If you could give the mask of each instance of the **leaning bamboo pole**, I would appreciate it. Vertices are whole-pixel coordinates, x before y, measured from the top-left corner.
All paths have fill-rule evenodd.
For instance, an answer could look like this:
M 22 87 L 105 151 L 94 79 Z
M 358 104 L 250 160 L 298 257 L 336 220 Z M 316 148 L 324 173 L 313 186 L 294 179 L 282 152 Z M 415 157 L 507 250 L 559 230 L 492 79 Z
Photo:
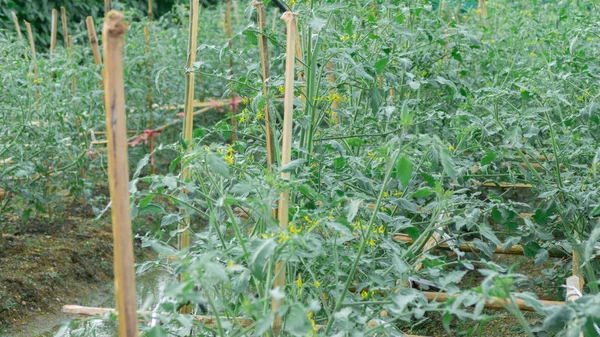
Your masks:
M 268 83 L 270 76 L 269 54 L 268 45 L 268 39 L 264 32 L 266 14 L 266 10 L 262 1 L 257 1 L 252 3 L 253 6 L 257 8 L 259 30 L 261 34 L 259 41 L 259 45 L 261 54 L 263 89 L 263 94 L 266 98 L 268 94 Z M 272 122 L 269 113 L 269 105 L 267 99 L 263 110 L 265 122 L 266 144 L 268 170 L 272 172 L 274 163 L 275 153 L 275 148 L 273 142 L 273 133 L 271 128 Z
M 459 294 L 455 294 L 451 295 L 443 292 L 422 292 L 426 297 L 429 302 L 446 302 L 451 299 L 459 296 Z M 504 309 L 508 305 L 514 303 L 509 299 L 502 298 L 496 297 L 492 297 L 486 301 L 484 307 L 491 309 Z M 527 311 L 535 311 L 534 308 L 526 304 L 524 300 L 516 298 L 514 302 L 520 310 Z M 565 302 L 559 301 L 554 301 L 538 300 L 542 305 L 547 306 L 560 306 L 565 305 Z
M 58 21 L 58 12 L 56 9 L 52 9 L 51 22 L 51 31 L 50 52 L 51 57 L 54 53 L 56 46 L 57 37 Z
M 96 66 L 102 66 L 102 60 L 99 49 L 98 45 L 98 41 L 94 24 L 93 19 L 90 15 L 86 19 L 86 25 L 89 41 L 91 46 L 92 52 Z M 103 88 L 102 70 L 101 72 L 101 77 L 99 80 L 100 87 Z
M 152 130 L 154 122 L 154 113 L 153 104 L 152 87 L 151 72 L 150 49 L 150 39 L 149 41 L 150 30 L 152 23 L 152 0 L 148 0 L 148 18 L 149 22 L 144 28 L 145 52 L 147 60 L 146 78 L 148 90 L 147 96 L 148 102 L 149 116 L 148 129 Z M 155 175 L 155 164 L 154 141 L 154 136 L 153 133 L 150 137 L 150 173 Z
M 515 245 L 509 248 L 506 248 L 502 246 L 496 246 L 493 253 L 501 255 L 525 255 L 523 246 L 519 245 Z M 472 244 L 467 242 L 468 243 L 457 244 L 454 248 L 459 251 L 471 253 L 481 253 L 481 250 Z M 569 253 L 559 249 L 549 249 L 548 251 L 549 257 L 556 258 L 573 258 L 574 255 L 569 254 Z M 392 237 L 394 241 L 402 242 L 410 245 L 414 244 L 414 240 L 406 234 L 396 234 Z M 437 244 L 433 246 L 434 249 L 451 250 L 451 247 L 445 242 L 437 242 Z M 592 258 L 600 261 L 600 255 L 596 255 Z
M 231 0 L 226 0 L 226 13 L 225 17 L 226 25 L 226 32 L 228 41 L 229 51 L 229 70 L 228 75 L 233 81 L 233 72 L 232 39 L 232 25 L 231 4 Z M 237 139 L 237 122 L 236 118 L 237 110 L 237 105 L 232 103 L 231 108 L 231 114 L 232 112 L 231 121 L 232 130 L 231 135 L 231 142 L 234 143 Z M 232 101 L 235 97 L 232 86 L 231 91 L 231 97 Z
M 64 47 L 66 50 L 69 46 L 69 38 L 67 22 L 66 10 L 64 6 L 60 6 L 61 14 L 61 19 L 63 35 L 64 43 Z
M 287 36 L 286 47 L 285 79 L 284 94 L 284 114 L 283 123 L 281 165 L 283 167 L 291 162 L 292 133 L 293 129 L 293 110 L 295 71 L 296 41 L 297 33 L 297 14 L 289 11 L 283 14 L 282 19 L 286 24 L 286 32 Z M 280 230 L 284 232 L 288 232 L 289 200 L 290 200 L 289 191 L 285 190 L 281 194 L 279 202 L 278 215 Z M 272 299 L 272 309 L 275 314 L 272 328 L 274 337 L 278 336 L 282 326 L 283 321 L 280 315 L 277 311 L 283 304 L 283 299 L 278 300 Z M 286 270 L 284 260 L 276 263 L 274 288 L 279 288 L 283 289 L 285 285 Z M 281 179 L 288 182 L 290 178 L 290 172 L 281 172 Z
M 105 15 L 107 15 L 109 13 L 112 8 L 112 0 L 104 0 L 104 5 Z
M 108 141 L 108 167 L 109 181 L 112 209 L 112 218 L 114 245 L 114 262 L 115 282 L 117 309 L 120 314 L 118 328 L 120 337 L 134 337 L 138 335 L 134 260 L 129 198 L 129 172 L 126 131 L 125 101 L 123 71 L 123 49 L 124 37 L 127 27 L 120 12 L 110 11 L 106 17 L 103 30 L 103 39 L 105 67 L 104 76 L 106 88 L 105 104 L 106 122 Z
M 23 38 L 18 18 L 15 12 L 11 12 L 11 16 L 14 23 L 17 34 L 19 40 L 22 40 Z M 27 51 L 24 51 L 24 57 L 27 61 L 28 58 Z
M 198 32 L 198 10 L 199 0 L 190 0 L 189 28 L 188 43 L 188 54 L 186 66 L 186 78 L 185 82 L 186 88 L 185 92 L 184 109 L 183 139 L 187 146 L 188 153 L 192 148 L 193 125 L 193 113 L 194 91 L 194 73 L 191 69 L 196 59 L 197 40 Z M 178 247 L 181 251 L 190 245 L 190 234 L 187 228 L 191 219 L 187 215 L 179 225 L 179 229 L 183 230 L 180 235 L 178 241 Z M 190 169 L 185 163 L 182 167 L 182 178 L 186 180 L 191 176 Z M 181 308 L 181 314 L 188 314 L 191 310 L 191 306 L 187 305 Z M 180 281 L 184 282 L 184 275 L 180 273 Z
M 24 21 L 26 28 L 31 51 L 32 55 L 32 58 L 35 62 L 36 58 L 36 52 L 35 43 L 33 38 L 32 29 L 30 24 L 28 21 Z M 34 68 L 37 69 L 37 68 L 38 67 Z

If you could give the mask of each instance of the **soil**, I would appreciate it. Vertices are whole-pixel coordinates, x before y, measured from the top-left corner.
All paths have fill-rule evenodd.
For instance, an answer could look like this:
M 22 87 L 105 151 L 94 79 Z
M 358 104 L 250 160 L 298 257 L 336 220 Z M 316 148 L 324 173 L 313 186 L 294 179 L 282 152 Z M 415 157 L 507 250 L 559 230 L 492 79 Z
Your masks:
M 66 304 L 85 304 L 90 302 L 90 297 L 111 291 L 113 277 L 113 248 L 111 228 L 108 219 L 95 220 L 91 207 L 75 200 L 64 202 L 66 216 L 50 218 L 41 217 L 33 218 L 23 225 L 10 226 L 20 221 L 17 216 L 8 215 L 8 228 L 19 228 L 18 232 L 5 234 L 0 246 L 0 336 L 31 336 L 33 325 L 40 324 L 61 312 L 62 306 Z

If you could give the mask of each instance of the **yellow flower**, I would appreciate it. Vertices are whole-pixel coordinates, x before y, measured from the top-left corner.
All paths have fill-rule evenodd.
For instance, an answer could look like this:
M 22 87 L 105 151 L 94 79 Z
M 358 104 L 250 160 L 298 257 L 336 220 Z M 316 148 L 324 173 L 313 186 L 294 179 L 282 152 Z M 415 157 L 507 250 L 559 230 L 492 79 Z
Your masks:
M 373 152 L 368 152 L 368 156 L 371 158 L 374 158 L 375 157 L 375 153 Z
M 455 149 L 456 148 L 452 145 L 451 145 L 447 148 L 451 151 L 454 151 Z
M 372 239 L 370 239 L 368 243 L 369 245 L 374 246 L 376 245 L 375 241 Z
M 363 290 L 360 295 L 361 295 L 362 298 L 365 299 L 368 297 L 368 292 L 365 290 Z
M 383 234 L 385 232 L 385 228 L 382 224 L 377 230 L 378 233 Z
M 247 97 L 243 97 L 242 99 L 242 103 L 244 104 L 248 104 L 249 100 Z
M 386 198 L 388 197 L 388 192 L 386 191 L 383 192 L 383 197 Z
M 208 151 L 210 150 L 210 146 L 206 145 L 205 144 L 204 148 L 207 152 Z
M 230 155 L 234 153 L 234 150 L 230 144 L 228 144 L 228 150 L 227 148 L 226 153 Z
M 387 210 L 387 208 L 385 206 L 381 206 L 380 210 L 383 212 L 386 212 Z
M 231 155 L 228 155 L 224 157 L 225 160 L 228 165 L 233 165 L 234 161 L 234 157 L 232 153 Z
M 281 232 L 279 232 L 279 235 L 278 242 L 281 243 L 288 241 L 290 238 L 290 236 L 286 234 L 284 234 Z
M 339 102 L 343 101 L 343 99 L 337 92 L 335 93 L 329 93 L 326 97 L 327 102 L 335 102 L 339 103 Z
M 300 224 L 297 229 L 296 227 L 297 226 L 293 224 L 289 227 L 290 233 L 295 235 L 301 233 L 302 231 L 302 227 Z
M 303 282 L 301 278 L 299 278 L 293 283 L 296 283 L 298 287 L 302 287 L 303 286 Z
M 536 54 L 532 52 L 531 51 L 529 55 L 532 57 L 535 57 L 536 55 Z
M 240 123 L 245 123 L 246 121 L 245 117 L 241 117 L 240 119 Z
M 399 197 L 403 195 L 403 192 L 399 191 L 400 190 L 395 190 L 393 195 L 397 197 Z
M 316 288 L 319 288 L 320 287 L 322 283 L 318 281 L 314 281 L 316 282 L 314 284 Z
M 350 39 L 350 35 L 342 35 L 341 37 L 341 41 L 346 41 Z
M 353 33 L 352 36 L 353 39 L 356 39 L 357 38 L 357 34 L 355 33 Z
M 285 89 L 281 84 L 278 88 L 278 89 L 280 93 L 284 93 L 285 91 Z
M 234 265 L 233 261 L 231 260 L 229 260 L 228 265 L 229 268 L 233 267 Z
M 595 40 L 591 37 L 587 37 L 586 40 L 591 42 L 591 41 Z
M 523 88 L 519 88 L 519 89 L 522 94 L 525 90 Z
M 264 118 L 264 115 L 262 111 L 259 111 L 256 116 L 256 120 L 260 120 Z
M 297 4 L 296 0 L 290 0 L 289 5 L 291 7 Z

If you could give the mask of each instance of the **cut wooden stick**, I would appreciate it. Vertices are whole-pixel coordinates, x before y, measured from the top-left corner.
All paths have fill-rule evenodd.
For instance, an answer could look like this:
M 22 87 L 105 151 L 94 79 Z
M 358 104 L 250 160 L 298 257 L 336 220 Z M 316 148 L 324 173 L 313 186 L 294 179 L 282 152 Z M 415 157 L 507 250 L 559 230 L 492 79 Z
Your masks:
M 252 2 L 253 6 L 257 8 L 258 16 L 258 23 L 261 36 L 259 40 L 259 45 L 261 54 L 263 89 L 263 94 L 266 98 L 268 94 L 268 83 L 270 76 L 269 54 L 268 45 L 268 39 L 266 35 L 264 35 L 264 31 L 266 15 L 266 10 L 262 1 Z M 273 134 L 271 128 L 272 121 L 270 120 L 268 99 L 263 108 L 265 124 L 267 160 L 268 168 L 272 173 L 274 163 L 275 153 L 275 148 L 273 142 Z
M 58 12 L 56 9 L 52 9 L 51 22 L 51 31 L 50 52 L 51 57 L 54 53 L 56 46 L 57 37 L 58 21 Z
M 524 255 L 524 248 L 520 245 L 515 245 L 511 247 L 506 249 L 501 246 L 496 246 L 493 254 L 512 255 Z M 460 251 L 466 252 L 479 253 L 482 251 L 473 245 L 469 243 L 464 243 L 455 246 L 454 248 Z M 549 249 L 548 252 L 549 256 L 555 258 L 572 258 L 572 255 L 565 251 L 558 249 Z M 415 241 L 406 234 L 395 234 L 393 238 L 396 242 L 397 241 L 406 243 L 410 245 Z M 446 242 L 442 242 L 434 246 L 435 249 L 452 250 Z M 600 255 L 596 255 L 594 259 L 600 260 Z
M 229 72 L 228 74 L 231 79 L 233 79 L 233 67 L 232 44 L 232 25 L 231 4 L 231 0 L 226 0 L 226 13 L 225 17 L 226 25 L 226 32 L 228 41 L 229 51 Z M 232 130 L 231 135 L 231 142 L 234 143 L 237 139 L 237 122 L 236 118 L 237 110 L 237 104 L 232 104 L 231 109 L 232 116 L 231 119 Z M 232 101 L 235 97 L 235 93 L 233 91 L 233 87 L 231 87 L 231 97 Z
M 189 28 L 188 43 L 188 54 L 186 66 L 187 71 L 185 75 L 186 76 L 185 83 L 186 86 L 184 104 L 184 114 L 183 139 L 187 146 L 187 151 L 190 152 L 192 147 L 193 129 L 193 113 L 194 91 L 194 72 L 190 71 L 196 59 L 197 40 L 198 28 L 198 10 L 199 0 L 190 0 Z M 188 215 L 179 224 L 179 229 L 183 230 L 179 236 L 178 241 L 178 248 L 181 250 L 187 248 L 190 244 L 190 234 L 187 228 L 190 220 Z M 190 169 L 187 165 L 182 165 L 182 177 L 185 181 L 191 176 Z M 183 315 L 191 312 L 191 305 L 184 305 L 180 311 Z M 184 282 L 184 275 L 180 273 L 180 281 Z
M 86 26 L 88 34 L 89 41 L 92 49 L 92 53 L 94 58 L 94 61 L 97 66 L 102 65 L 102 60 L 99 49 L 98 45 L 98 41 L 94 24 L 93 19 L 90 15 L 86 19 Z
M 22 40 L 23 38 L 19 23 L 18 18 L 15 12 L 11 12 L 11 16 L 14 23 L 17 34 L 19 40 Z M 27 51 L 24 51 L 24 57 L 27 61 L 28 58 Z
M 74 52 L 73 39 L 72 35 L 68 35 L 68 45 L 70 56 L 72 61 L 74 61 Z M 72 94 L 74 95 L 76 92 L 76 78 L 74 75 L 71 77 L 72 87 Z
M 144 27 L 145 51 L 147 59 L 146 76 L 147 88 L 148 92 L 147 94 L 149 114 L 148 129 L 152 130 L 154 122 L 153 100 L 152 91 L 151 68 L 150 55 L 150 51 L 149 32 L 151 23 L 150 23 Z M 155 175 L 155 164 L 154 141 L 154 136 L 153 133 L 150 137 L 150 173 Z M 151 0 L 149 0 L 149 17 L 151 14 Z
M 24 21 L 26 28 L 31 51 L 32 55 L 32 59 L 34 64 L 34 70 L 33 68 L 34 73 L 34 77 L 37 77 L 37 70 L 36 53 L 35 44 L 30 23 L 28 21 Z M 39 100 L 39 93 L 40 92 L 36 91 L 36 95 Z
M 293 109 L 295 73 L 296 40 L 297 34 L 297 14 L 289 11 L 283 14 L 282 19 L 286 24 L 287 29 L 285 74 L 284 99 L 284 111 L 282 141 L 282 153 L 281 166 L 283 167 L 291 162 L 291 154 L 293 123 Z M 280 230 L 284 232 L 288 232 L 289 200 L 290 200 L 289 191 L 283 191 L 280 197 L 278 211 L 278 215 Z M 278 336 L 283 323 L 282 318 L 277 311 L 279 307 L 283 305 L 283 299 L 278 300 L 272 299 L 272 309 L 275 314 L 272 328 L 274 337 Z M 286 270 L 284 261 L 281 261 L 276 264 L 275 271 L 276 278 L 274 284 L 274 288 L 279 288 L 283 289 L 285 285 Z M 281 179 L 288 182 L 290 178 L 290 172 L 281 172 Z
M 67 22 L 66 10 L 64 6 L 60 6 L 61 14 L 61 19 L 63 35 L 65 49 L 69 48 L 69 38 Z
M 423 292 L 429 302 L 439 302 L 443 303 L 453 298 L 458 297 L 458 294 L 452 295 L 442 292 Z M 485 304 L 485 308 L 494 309 L 504 309 L 508 305 L 512 303 L 510 299 L 506 299 L 497 297 L 491 297 L 491 299 L 487 300 Z M 520 310 L 527 311 L 535 311 L 533 307 L 526 305 L 525 301 L 521 299 L 516 299 L 515 302 Z M 551 301 L 539 300 L 540 303 L 545 306 L 558 306 L 565 305 L 565 302 L 557 301 Z
M 126 124 L 123 70 L 123 49 L 124 37 L 127 27 L 120 12 L 110 11 L 106 17 L 104 24 L 103 35 L 104 57 L 106 64 L 104 75 L 106 88 L 105 105 L 107 133 L 108 139 L 108 168 L 110 192 L 112 208 L 112 220 L 114 244 L 114 266 L 117 309 L 120 313 L 118 328 L 120 337 L 137 337 L 138 333 L 137 318 L 137 310 L 132 231 L 131 226 L 129 196 L 129 179 L 128 146 L 126 134 Z

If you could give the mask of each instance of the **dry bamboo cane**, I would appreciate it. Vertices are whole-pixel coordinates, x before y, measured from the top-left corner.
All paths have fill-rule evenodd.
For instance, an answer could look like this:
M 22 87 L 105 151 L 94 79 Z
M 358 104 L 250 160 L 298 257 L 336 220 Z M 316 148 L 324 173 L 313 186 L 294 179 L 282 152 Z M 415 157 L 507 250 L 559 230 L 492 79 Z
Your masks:
M 69 48 L 69 39 L 68 28 L 67 23 L 66 10 L 64 6 L 60 6 L 61 14 L 61 20 L 63 33 L 64 45 L 65 49 Z
M 150 24 L 144 27 L 145 47 L 145 51 L 147 59 L 147 73 L 146 78 L 148 89 L 147 100 L 148 98 L 149 118 L 148 129 L 152 130 L 154 122 L 154 118 L 152 88 L 150 73 L 151 72 L 150 51 L 149 36 L 149 32 Z M 155 173 L 155 165 L 154 142 L 154 134 L 151 134 L 150 139 L 150 171 L 153 176 Z M 151 0 L 149 0 L 149 19 L 151 15 Z
M 29 42 L 32 54 L 32 59 L 34 67 L 33 66 L 34 78 L 37 78 L 37 67 L 36 54 L 35 43 L 33 38 L 32 29 L 30 24 L 28 21 L 24 21 L 26 28 Z M 38 90 L 36 90 L 36 98 L 39 102 L 40 95 Z
M 577 277 L 579 282 L 579 289 L 582 290 L 585 284 L 585 280 L 583 275 L 583 271 L 581 267 L 581 258 L 577 251 L 574 248 L 572 251 L 572 275 Z
M 11 12 L 11 16 L 15 25 L 15 26 L 17 33 L 18 39 L 21 40 L 23 39 L 22 33 L 20 27 L 20 25 L 18 21 L 18 18 L 15 12 Z M 28 58 L 27 51 L 24 51 L 24 57 L 27 61 Z
M 187 145 L 187 151 L 190 152 L 192 145 L 193 123 L 194 82 L 194 73 L 191 69 L 196 59 L 197 40 L 198 30 L 198 8 L 199 0 L 190 0 L 189 28 L 188 43 L 188 54 L 186 66 L 186 86 L 184 108 L 183 140 Z M 190 245 L 190 234 L 187 228 L 191 219 L 187 215 L 178 226 L 180 230 L 185 229 L 181 233 L 178 240 L 178 247 L 181 251 Z M 190 170 L 188 166 L 182 164 L 182 175 L 183 179 L 189 179 L 190 175 Z M 183 315 L 191 312 L 191 305 L 184 305 L 180 311 Z M 184 275 L 180 273 L 180 281 L 184 282 Z
M 120 337 L 137 337 L 138 333 L 134 261 L 129 199 L 129 175 L 126 128 L 125 103 L 122 55 L 124 39 L 127 27 L 120 12 L 112 11 L 107 14 L 104 24 L 103 33 L 104 57 L 106 65 L 104 75 L 106 89 L 105 104 L 106 122 L 108 141 L 108 164 L 109 182 L 112 207 L 112 217 L 114 248 L 114 262 L 115 282 L 117 309 L 119 313 L 118 328 Z
M 57 37 L 58 21 L 58 12 L 56 9 L 52 9 L 51 24 L 51 31 L 50 52 L 51 57 L 54 53 L 56 46 Z
M 226 32 L 228 40 L 229 52 L 229 75 L 232 80 L 233 76 L 233 68 L 232 45 L 232 25 L 231 4 L 231 0 L 226 0 L 226 13 L 225 17 L 226 25 Z M 237 139 L 237 122 L 236 118 L 237 110 L 237 106 L 232 103 L 231 110 L 232 115 L 231 120 L 232 130 L 231 135 L 231 139 L 232 145 Z M 235 95 L 232 89 L 231 98 L 234 101 Z
M 149 21 L 152 21 L 153 19 L 153 0 L 148 0 L 148 17 Z
M 68 40 L 67 38 L 68 44 L 68 46 L 70 54 L 72 60 L 74 60 L 74 52 L 73 39 L 72 35 L 68 35 Z M 71 80 L 72 84 L 72 94 L 75 95 L 76 91 L 76 79 L 74 75 L 73 75 Z M 78 121 L 77 124 L 79 124 Z
M 93 22 L 93 18 L 89 15 L 86 19 L 86 26 L 91 47 L 94 58 L 94 61 L 97 66 L 102 66 L 102 60 L 99 49 L 98 44 L 95 27 Z M 101 73 L 101 77 L 99 80 L 100 87 L 103 88 L 102 71 Z
M 257 8 L 259 29 L 261 33 L 261 36 L 259 40 L 259 45 L 261 53 L 263 85 L 263 93 L 265 97 L 268 95 L 268 81 L 270 76 L 269 61 L 268 40 L 264 33 L 264 28 L 266 16 L 266 10 L 262 2 L 258 1 L 251 4 Z M 271 173 L 273 169 L 275 153 L 274 154 L 273 134 L 271 128 L 271 120 L 269 114 L 269 108 L 268 103 L 265 103 L 264 108 L 264 112 L 266 136 L 267 161 L 269 170 Z
M 282 144 L 282 153 L 281 166 L 283 167 L 291 161 L 291 154 L 293 123 L 293 107 L 294 91 L 295 69 L 296 43 L 297 29 L 297 14 L 287 11 L 282 17 L 286 24 L 287 30 L 285 74 L 284 109 Z M 280 197 L 278 211 L 278 216 L 280 228 L 283 232 L 288 232 L 289 191 L 283 191 Z M 282 326 L 283 320 L 277 311 L 279 307 L 283 305 L 283 299 L 279 300 L 272 299 L 272 309 L 275 314 L 272 328 L 274 337 L 278 336 Z M 281 261 L 275 265 L 275 277 L 274 288 L 284 288 L 286 275 L 285 262 Z M 290 172 L 281 172 L 281 178 L 284 182 L 290 180 Z
M 112 0 L 104 0 L 104 5 L 105 15 L 107 15 L 112 8 Z

